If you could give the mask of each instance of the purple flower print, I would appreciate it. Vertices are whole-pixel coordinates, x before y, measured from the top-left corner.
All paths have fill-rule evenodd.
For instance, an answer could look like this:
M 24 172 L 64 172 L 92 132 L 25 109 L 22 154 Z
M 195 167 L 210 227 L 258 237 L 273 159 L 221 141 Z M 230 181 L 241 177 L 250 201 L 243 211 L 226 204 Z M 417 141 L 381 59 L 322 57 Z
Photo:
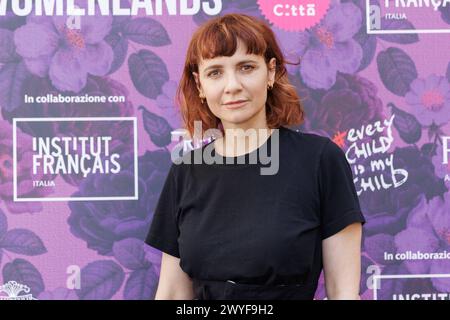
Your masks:
M 335 83 L 328 91 L 322 90 L 312 90 L 305 87 L 298 77 L 291 77 L 298 91 L 307 115 L 304 126 L 308 132 L 315 132 L 332 138 L 335 135 L 339 132 L 345 132 L 352 128 L 358 128 L 362 124 L 371 123 L 384 118 L 382 114 L 382 102 L 379 97 L 376 86 L 368 80 L 357 75 L 338 74 Z
M 105 76 L 110 69 L 113 59 L 113 50 L 104 40 L 112 28 L 112 16 L 80 16 L 80 29 L 71 29 L 66 24 L 68 16 L 43 17 L 29 16 L 26 24 L 15 31 L 14 38 L 17 53 L 24 58 L 25 63 L 30 72 L 41 77 L 49 76 L 53 85 L 59 90 L 78 92 L 86 85 L 88 74 L 99 76 Z
M 143 241 L 153 218 L 153 211 L 156 205 L 161 189 L 170 167 L 170 153 L 164 150 L 148 151 L 143 155 L 139 157 L 139 201 L 100 201 L 92 202 L 86 201 L 68 202 L 71 212 L 68 222 L 71 232 L 77 237 L 87 242 L 87 246 L 102 255 L 113 255 L 113 246 L 117 241 L 132 237 Z M 109 195 L 113 193 L 124 193 L 134 178 L 133 167 L 133 158 L 131 154 L 124 156 L 123 165 L 123 171 L 111 179 L 107 179 L 93 175 L 84 180 L 79 189 L 73 196 L 82 196 L 91 194 L 93 189 L 97 190 L 103 195 Z M 128 183 L 117 183 L 123 181 Z
M 317 289 L 314 296 L 314 300 L 323 300 L 327 298 L 326 295 L 326 291 L 325 282 L 324 273 L 322 272 L 319 277 Z
M 449 259 L 445 259 L 443 260 L 435 261 L 435 263 L 432 263 L 430 267 L 430 273 L 435 274 L 447 274 L 450 269 L 450 261 Z M 450 289 L 450 278 L 432 278 L 431 282 L 432 282 L 434 287 L 440 291 L 443 292 L 448 292 Z M 449 242 L 448 238 L 446 242 Z
M 13 201 L 13 141 L 12 134 L 13 130 L 11 125 L 3 119 L 0 123 L 0 199 L 3 200 L 10 213 L 33 213 L 42 211 L 43 208 L 41 202 L 17 202 Z M 33 154 L 30 148 L 23 146 L 27 145 L 31 146 L 30 138 L 17 129 L 17 190 L 19 198 L 32 197 L 40 198 L 51 193 L 52 187 L 38 188 L 33 186 L 32 180 L 48 180 L 53 177 L 40 175 L 32 175 L 32 163 L 31 158 Z
M 433 230 L 427 216 L 428 205 L 427 205 L 425 197 L 422 196 L 419 203 L 411 212 L 407 220 L 407 227 L 396 235 L 394 238 L 395 245 L 398 253 L 404 253 L 408 251 L 416 252 L 420 251 L 423 253 L 435 252 L 439 247 L 439 239 L 433 234 Z M 429 270 L 429 263 L 419 260 L 407 260 L 404 262 L 407 267 L 409 272 L 414 273 L 427 273 Z
M 431 200 L 428 205 L 427 215 L 434 231 L 432 235 L 436 236 L 439 246 L 436 252 L 441 252 L 445 250 L 448 252 L 450 251 L 450 220 L 448 214 L 450 211 L 450 193 L 448 192 L 442 197 L 436 197 Z M 439 274 L 448 273 L 450 265 L 450 259 L 436 259 L 431 261 L 430 269 L 430 273 Z M 450 278 L 436 278 L 431 280 L 436 289 L 446 292 L 450 291 Z
M 409 250 L 413 252 L 430 253 L 437 253 L 446 251 L 450 251 L 450 219 L 448 219 L 448 213 L 450 209 L 450 193 L 447 192 L 443 197 L 435 197 L 427 202 L 424 196 L 417 206 L 412 210 L 408 219 L 406 228 L 395 236 L 395 242 L 398 252 L 405 252 Z M 405 264 L 411 273 L 431 273 L 435 274 L 444 273 L 448 273 L 450 265 L 448 259 L 428 259 L 418 260 L 406 260 Z M 432 283 L 436 289 L 447 292 L 450 288 L 450 279 L 432 279 Z
M 412 82 L 410 86 L 410 91 L 405 96 L 406 102 L 411 106 L 410 111 L 417 119 L 421 123 L 425 125 L 431 125 L 433 122 L 439 125 L 448 122 L 450 119 L 450 86 L 448 80 L 444 77 L 432 74 L 425 79 L 417 79 Z
M 442 20 L 448 24 L 450 24 L 450 6 L 446 5 L 448 6 L 443 7 L 445 6 L 440 7 L 439 11 L 441 12 L 441 16 Z
M 162 93 L 157 97 L 156 102 L 159 111 L 158 113 L 167 120 L 172 128 L 176 128 L 180 127 L 181 123 L 181 119 L 180 110 L 176 107 L 175 102 L 175 98 L 177 86 L 177 82 L 173 81 L 167 81 L 162 88 Z
M 45 291 L 41 293 L 38 297 L 38 300 L 79 300 L 74 290 L 66 289 L 68 288 L 59 287 L 52 291 Z
M 293 33 L 273 28 L 282 46 L 286 59 L 292 62 L 297 62 L 300 57 L 301 65 L 287 65 L 288 73 L 295 74 L 299 71 L 304 83 L 309 87 L 315 89 L 328 89 L 332 87 L 336 81 L 336 76 L 338 71 L 345 73 L 353 73 L 357 71 L 361 63 L 363 52 L 359 43 L 351 38 L 357 33 L 361 26 L 362 18 L 360 9 L 352 3 L 343 3 L 332 6 L 320 24 L 304 32 Z
M 407 219 L 412 209 L 417 206 L 420 200 L 420 196 L 424 195 L 428 200 L 441 195 L 448 191 L 447 190 L 441 179 L 436 178 L 431 160 L 428 156 L 423 155 L 415 145 L 401 148 L 396 147 L 393 153 L 395 168 L 400 168 L 408 171 L 408 178 L 404 184 L 396 188 L 382 189 L 372 192 L 371 191 L 363 192 L 359 197 L 362 209 L 367 219 L 365 227 L 365 235 L 370 236 L 381 233 L 395 235 L 405 228 Z M 365 167 L 366 171 L 370 176 L 370 160 L 369 158 L 362 162 L 357 162 Z M 384 156 L 370 158 L 375 161 L 384 158 Z M 361 174 L 360 178 L 367 178 L 367 174 Z
M 364 236 L 364 247 L 368 255 L 379 265 L 388 264 L 396 262 L 392 260 L 385 260 L 384 255 L 385 252 L 391 253 L 395 253 L 396 248 L 395 248 L 393 240 L 395 238 L 389 234 L 380 233 L 372 236 Z

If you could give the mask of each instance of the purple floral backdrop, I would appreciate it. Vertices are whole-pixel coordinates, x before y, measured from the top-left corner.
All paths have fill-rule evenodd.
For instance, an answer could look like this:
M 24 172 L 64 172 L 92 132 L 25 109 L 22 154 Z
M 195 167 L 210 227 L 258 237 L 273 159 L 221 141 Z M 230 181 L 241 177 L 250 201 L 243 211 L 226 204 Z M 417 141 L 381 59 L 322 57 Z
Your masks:
M 171 132 L 181 127 L 181 118 L 173 102 L 189 39 L 198 25 L 210 18 L 202 12 L 192 16 L 146 16 L 124 17 L 100 16 L 84 18 L 81 30 L 75 31 L 65 27 L 66 17 L 20 17 L 10 13 L 0 17 L 0 111 L 0 284 L 15 281 L 28 286 L 32 295 L 39 299 L 153 299 L 158 279 L 161 253 L 143 243 L 165 178 L 170 168 Z M 301 65 L 288 66 L 289 77 L 301 96 L 306 113 L 306 124 L 294 129 L 330 136 L 350 156 L 355 145 L 351 133 L 392 119 L 391 143 L 385 152 L 356 158 L 352 164 L 362 208 L 367 221 L 364 229 L 361 286 L 362 299 L 373 299 L 374 275 L 450 274 L 450 259 L 388 259 L 388 255 L 419 251 L 429 253 L 450 252 L 450 165 L 443 162 L 444 154 L 449 147 L 450 95 L 450 33 L 366 34 L 365 0 L 334 1 L 320 24 L 303 32 L 287 32 L 272 26 L 287 58 L 294 61 L 300 56 Z M 139 188 L 138 200 L 105 201 L 16 202 L 13 197 L 13 118 L 46 118 L 48 117 L 137 117 Z M 113 149 L 124 155 L 120 179 L 129 180 L 133 171 L 132 129 L 119 125 L 103 125 L 19 122 L 17 136 L 24 141 L 35 135 L 52 136 L 86 136 L 107 135 L 114 137 Z M 382 279 L 377 299 L 392 299 L 395 294 L 450 292 L 450 278 L 430 278 Z M 42 178 L 53 180 L 74 196 L 120 192 L 121 184 L 95 175 L 73 175 L 50 175 Z M 117 95 L 126 96 L 126 102 L 82 105 L 63 103 L 24 103 L 24 95 L 36 96 L 63 94 Z M 21 189 L 21 196 L 49 197 L 56 191 L 32 186 L 27 144 L 18 144 L 17 149 L 18 181 L 30 187 Z M 362 182 L 382 176 L 388 181 L 389 169 L 375 171 L 372 161 L 391 159 L 395 168 L 402 170 L 405 180 L 401 183 L 382 186 L 381 182 L 363 191 Z M 224 0 L 221 15 L 232 12 L 245 13 L 262 18 L 256 0 Z M 391 22 L 391 29 L 411 28 L 427 19 L 418 12 L 405 20 Z M 439 21 L 430 21 L 450 30 L 450 6 L 440 9 Z M 386 124 L 386 130 L 377 135 L 363 135 L 358 141 L 360 147 L 390 134 Z M 324 299 L 325 293 L 322 279 L 315 298 Z

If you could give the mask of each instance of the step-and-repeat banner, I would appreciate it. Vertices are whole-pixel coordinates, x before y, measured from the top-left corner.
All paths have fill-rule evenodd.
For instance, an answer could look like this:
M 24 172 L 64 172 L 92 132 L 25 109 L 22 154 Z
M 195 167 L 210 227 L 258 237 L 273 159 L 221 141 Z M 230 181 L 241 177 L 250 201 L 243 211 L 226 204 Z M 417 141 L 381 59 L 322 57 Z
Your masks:
M 363 299 L 450 299 L 450 132 L 450 0 L 362 0 L 344 1 L 322 0 L 281 1 L 263 0 L 158 0 L 14 1 L 0 0 L 0 232 L 0 299 L 153 299 L 158 281 L 161 253 L 144 244 L 143 240 L 152 220 L 153 212 L 171 163 L 171 151 L 181 143 L 186 152 L 199 146 L 184 138 L 180 114 L 174 102 L 189 40 L 198 26 L 209 19 L 229 13 L 243 13 L 261 18 L 271 25 L 287 59 L 302 63 L 288 66 L 290 80 L 296 86 L 306 112 L 306 123 L 293 129 L 328 136 L 343 149 L 352 168 L 357 192 L 367 221 L 363 235 L 361 293 Z M 316 299 L 326 298 L 322 276 Z

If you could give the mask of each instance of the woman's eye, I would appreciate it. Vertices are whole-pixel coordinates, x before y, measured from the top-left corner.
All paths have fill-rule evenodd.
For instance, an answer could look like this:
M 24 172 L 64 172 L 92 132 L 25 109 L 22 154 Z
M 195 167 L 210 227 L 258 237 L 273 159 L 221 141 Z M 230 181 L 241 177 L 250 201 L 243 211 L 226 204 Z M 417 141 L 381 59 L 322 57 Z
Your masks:
M 220 70 L 214 70 L 207 74 L 208 77 L 215 77 L 220 75 Z M 243 67 L 242 65 L 242 70 L 245 71 L 250 71 L 254 69 L 255 69 L 255 67 L 251 65 L 244 65 Z
M 245 69 L 245 71 L 249 71 L 253 69 L 254 69 L 254 67 L 250 65 L 245 65 L 244 64 L 243 69 Z
M 217 70 L 210 72 L 208 75 L 208 77 L 214 76 L 218 75 L 218 71 Z

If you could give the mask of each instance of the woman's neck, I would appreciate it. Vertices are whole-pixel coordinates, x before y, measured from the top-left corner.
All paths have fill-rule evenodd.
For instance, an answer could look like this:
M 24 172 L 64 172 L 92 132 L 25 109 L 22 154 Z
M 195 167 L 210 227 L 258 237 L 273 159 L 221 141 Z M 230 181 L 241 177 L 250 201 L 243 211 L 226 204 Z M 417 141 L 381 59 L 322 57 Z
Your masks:
M 224 129 L 225 133 L 223 137 L 219 138 L 214 141 L 214 146 L 217 153 L 222 156 L 227 157 L 235 157 L 247 154 L 259 148 L 269 138 L 273 131 L 273 129 L 266 127 L 264 128 L 252 128 L 245 130 L 241 128 Z

